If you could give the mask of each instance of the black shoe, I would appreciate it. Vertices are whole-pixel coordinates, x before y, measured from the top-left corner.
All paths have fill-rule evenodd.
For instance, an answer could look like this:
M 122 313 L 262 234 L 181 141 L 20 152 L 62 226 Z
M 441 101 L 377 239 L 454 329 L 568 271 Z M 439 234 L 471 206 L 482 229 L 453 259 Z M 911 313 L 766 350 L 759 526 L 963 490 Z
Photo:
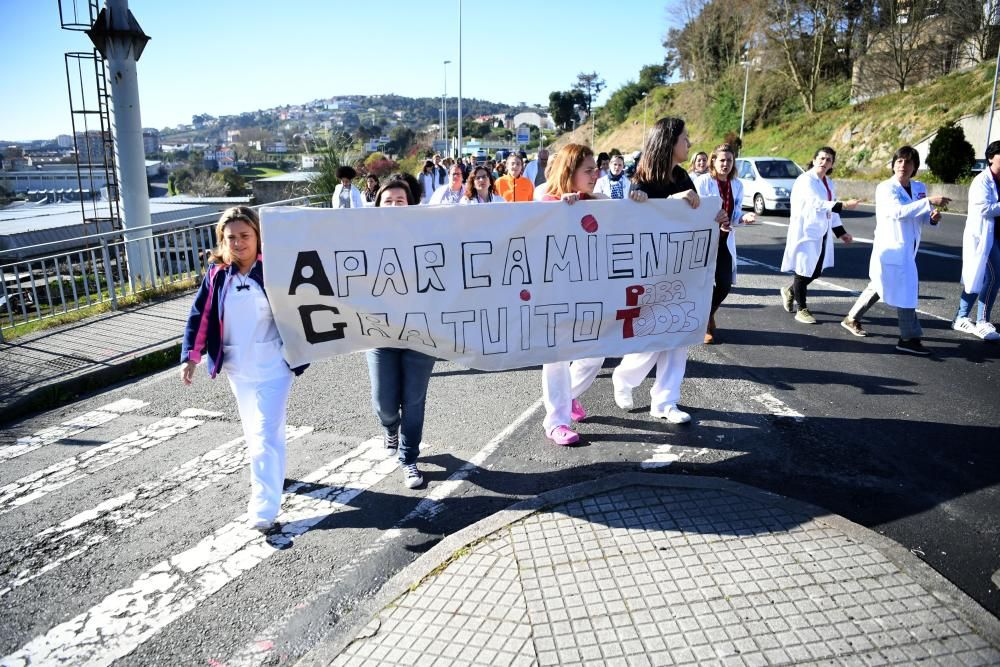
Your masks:
M 897 343 L 895 349 L 899 351 L 919 356 L 927 356 L 931 354 L 930 350 L 929 350 L 923 346 L 919 338 L 915 338 L 906 340 L 900 338 Z

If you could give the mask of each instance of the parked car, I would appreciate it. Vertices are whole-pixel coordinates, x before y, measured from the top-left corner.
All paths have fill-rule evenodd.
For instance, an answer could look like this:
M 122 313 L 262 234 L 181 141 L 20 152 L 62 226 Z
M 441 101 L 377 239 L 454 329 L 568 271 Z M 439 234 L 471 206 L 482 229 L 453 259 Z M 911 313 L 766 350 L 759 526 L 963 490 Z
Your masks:
M 987 168 L 987 161 L 984 159 L 976 159 L 973 163 L 971 168 L 971 172 L 973 176 L 977 175 L 983 171 Z
M 736 160 L 737 175 L 743 183 L 743 207 L 752 207 L 755 213 L 762 215 L 768 211 L 790 210 L 790 193 L 796 178 L 803 173 L 802 169 L 790 159 L 778 157 L 745 157 Z

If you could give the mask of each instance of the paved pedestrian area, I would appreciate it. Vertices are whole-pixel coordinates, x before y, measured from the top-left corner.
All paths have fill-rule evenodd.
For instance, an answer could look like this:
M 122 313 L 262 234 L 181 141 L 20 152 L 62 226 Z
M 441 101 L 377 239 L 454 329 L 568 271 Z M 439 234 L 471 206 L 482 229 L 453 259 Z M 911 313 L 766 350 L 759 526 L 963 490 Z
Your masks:
M 740 665 L 835 664 L 864 665 L 899 664 L 1000 665 L 998 621 L 903 548 L 870 531 L 809 506 L 722 480 L 636 473 L 571 488 L 546 506 L 502 512 L 447 539 L 391 581 L 375 603 L 376 613 L 356 617 L 354 630 L 311 653 L 303 663 L 342 665 L 645 665 L 702 664 Z
M 107 313 L 0 343 L 0 423 L 20 416 L 20 408 L 34 396 L 47 390 L 62 388 L 72 391 L 73 383 L 88 378 L 103 377 L 108 385 L 118 380 L 129 364 L 148 355 L 169 349 L 180 342 L 191 304 L 193 291 L 119 311 Z

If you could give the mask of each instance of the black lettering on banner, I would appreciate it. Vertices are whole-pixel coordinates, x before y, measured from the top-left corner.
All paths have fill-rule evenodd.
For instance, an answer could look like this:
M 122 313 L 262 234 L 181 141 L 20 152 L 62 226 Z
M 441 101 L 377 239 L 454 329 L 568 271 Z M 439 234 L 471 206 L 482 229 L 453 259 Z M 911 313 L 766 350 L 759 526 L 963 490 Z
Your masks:
M 588 249 L 588 281 L 596 281 L 600 278 L 598 261 L 599 257 L 598 252 L 598 237 L 594 234 L 587 235 Z
M 445 265 L 444 245 L 439 243 L 414 246 L 414 256 L 416 271 L 417 293 L 425 293 L 432 289 L 436 291 L 445 291 L 445 286 L 437 271 Z
M 337 291 L 339 298 L 349 297 L 349 279 L 367 275 L 367 257 L 364 250 L 351 250 L 349 251 L 335 251 L 334 255 L 336 271 Z
M 372 336 L 377 335 L 386 338 L 391 338 L 389 333 L 390 325 L 387 313 L 356 313 L 359 320 L 361 335 L 366 336 Z
M 451 324 L 453 329 L 453 337 L 455 341 L 454 351 L 458 354 L 465 354 L 467 348 L 465 336 L 465 324 L 470 323 L 475 321 L 475 311 L 471 310 L 463 310 L 465 311 L 443 312 L 441 315 L 442 324 Z
M 464 287 L 467 289 L 491 286 L 491 279 L 489 275 L 481 275 L 476 273 L 475 266 L 475 257 L 481 255 L 489 255 L 493 253 L 491 241 L 481 241 L 477 242 L 462 242 L 463 266 L 463 273 Z
M 394 291 L 400 295 L 406 295 L 408 291 L 405 278 L 398 254 L 394 248 L 384 248 L 382 252 L 372 291 L 373 297 L 381 297 L 384 293 L 387 285 L 391 284 Z
M 308 284 L 316 288 L 319 295 L 330 297 L 335 296 L 322 264 L 318 251 L 300 251 L 297 255 L 288 292 L 288 296 L 294 296 L 297 292 L 299 285 Z
M 669 233 L 659 233 L 654 244 L 654 233 L 640 233 L 639 251 L 640 271 L 641 278 L 647 278 L 667 275 L 669 269 L 668 260 L 668 254 Z
M 494 333 L 490 318 L 486 309 L 480 309 L 480 321 L 483 350 L 483 355 L 500 354 L 508 353 L 507 340 L 507 307 L 501 307 L 497 309 L 497 325 Z
M 689 231 L 683 232 L 671 232 L 669 242 L 672 247 L 672 254 L 673 258 L 672 267 L 672 273 L 680 273 L 683 269 L 685 261 L 685 254 L 690 262 L 693 237 L 693 232 Z
M 530 349 L 531 332 L 530 331 L 530 306 L 526 305 L 522 305 L 520 308 L 521 351 L 526 351 Z
M 578 245 L 576 236 L 570 235 L 566 236 L 564 243 L 561 248 L 555 236 L 549 234 L 546 241 L 546 249 L 544 279 L 545 283 L 554 282 L 554 270 L 568 273 L 570 282 L 582 282 L 582 271 Z
M 697 230 L 693 232 L 694 236 L 693 250 L 689 267 L 691 269 L 703 268 L 707 266 L 710 255 L 710 249 L 712 234 L 711 230 Z
M 417 341 L 426 346 L 436 348 L 437 346 L 430 333 L 426 314 L 422 312 L 407 312 L 405 316 L 403 326 L 399 336 L 399 340 L 409 342 Z
M 580 302 L 576 304 L 573 337 L 574 342 L 589 341 L 598 340 L 600 332 L 600 327 L 603 320 L 603 302 Z
M 634 239 L 634 234 L 610 234 L 606 237 L 608 261 L 608 278 L 612 279 L 619 278 L 634 278 L 635 271 L 634 266 L 635 262 Z
M 556 337 L 557 315 L 564 315 L 569 313 L 569 306 L 565 303 L 557 303 L 553 304 L 544 304 L 535 306 L 535 316 L 545 318 L 546 334 L 546 341 L 547 347 L 554 347 L 556 344 Z
M 344 331 L 346 327 L 345 322 L 335 320 L 329 323 L 329 328 L 318 332 L 314 322 L 314 315 L 319 312 L 324 312 L 335 315 L 339 315 L 339 311 L 336 307 L 323 305 L 300 305 L 298 309 L 305 337 L 308 343 L 314 344 L 343 339 L 345 335 Z
M 502 284 L 508 286 L 512 284 L 512 274 L 516 268 L 521 273 L 520 285 L 532 285 L 530 266 L 528 262 L 526 241 L 524 237 L 514 237 L 509 240 L 505 264 Z

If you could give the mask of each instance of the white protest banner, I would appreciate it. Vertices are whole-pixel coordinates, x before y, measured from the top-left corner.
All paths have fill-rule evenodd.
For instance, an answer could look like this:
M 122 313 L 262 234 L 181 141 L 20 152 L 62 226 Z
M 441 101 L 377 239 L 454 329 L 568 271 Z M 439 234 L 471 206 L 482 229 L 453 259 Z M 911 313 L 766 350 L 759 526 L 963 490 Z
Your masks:
M 705 198 L 697 210 L 681 200 L 552 202 L 460 206 L 329 209 L 277 207 L 261 209 L 265 286 L 285 348 L 285 358 L 293 366 L 335 355 L 379 347 L 406 347 L 477 369 L 500 370 L 589 357 L 620 356 L 630 352 L 653 351 L 701 343 L 704 334 L 713 286 L 719 231 L 714 218 L 721 205 L 718 198 Z

